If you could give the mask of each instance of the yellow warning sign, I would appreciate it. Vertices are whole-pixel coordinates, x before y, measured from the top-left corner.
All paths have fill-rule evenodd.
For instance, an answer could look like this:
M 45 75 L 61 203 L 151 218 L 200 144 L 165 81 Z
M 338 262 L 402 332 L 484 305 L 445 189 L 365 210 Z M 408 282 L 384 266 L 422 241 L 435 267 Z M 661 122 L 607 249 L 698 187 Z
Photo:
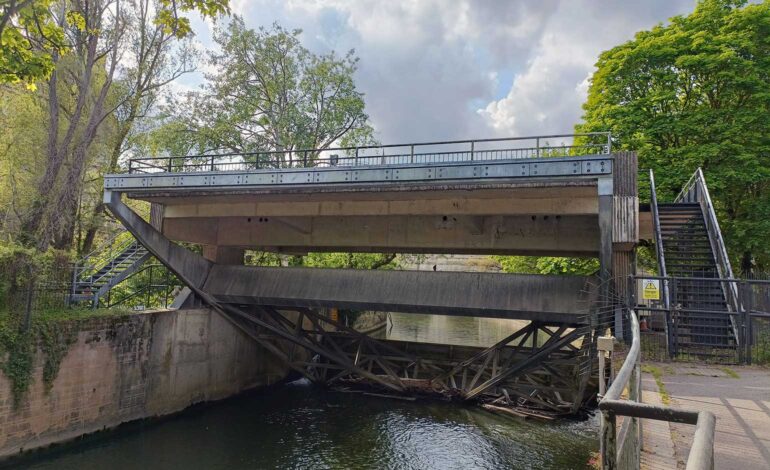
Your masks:
M 660 282 L 659 280 L 645 279 L 643 282 L 643 300 L 660 300 L 660 290 L 659 286 Z

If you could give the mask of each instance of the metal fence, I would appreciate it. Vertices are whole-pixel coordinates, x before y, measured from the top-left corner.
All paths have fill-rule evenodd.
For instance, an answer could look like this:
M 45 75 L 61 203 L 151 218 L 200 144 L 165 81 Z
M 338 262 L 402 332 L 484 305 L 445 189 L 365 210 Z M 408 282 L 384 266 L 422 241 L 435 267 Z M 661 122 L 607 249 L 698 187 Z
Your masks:
M 645 360 L 673 360 L 733 363 L 770 363 L 770 280 L 751 280 L 716 278 L 638 276 L 631 279 L 629 296 L 630 302 L 638 313 L 641 326 L 641 353 Z M 659 299 L 645 298 L 644 284 L 648 281 L 657 281 Z
M 641 403 L 641 350 L 640 325 L 634 310 L 630 309 L 625 314 L 629 320 L 632 337 L 631 346 L 622 366 L 599 403 L 601 414 L 601 447 L 602 468 L 607 470 L 624 469 L 639 469 L 641 464 L 641 448 L 642 430 L 639 418 L 658 420 L 696 425 L 696 429 L 686 467 L 687 470 L 714 470 L 714 438 L 716 418 L 711 412 L 683 410 Z M 628 399 L 620 399 L 626 387 L 628 391 Z
M 266 169 L 349 166 L 373 166 L 520 159 L 609 154 L 611 150 L 611 136 L 609 132 L 549 135 L 526 137 L 432 142 L 315 149 L 296 149 L 168 157 L 134 158 L 128 160 L 128 173 L 185 172 L 218 172 Z
M 185 286 L 163 264 L 148 262 L 130 276 L 110 290 L 107 295 L 102 301 L 101 305 L 108 308 L 117 307 L 130 308 L 136 310 L 141 310 L 159 308 L 168 308 L 173 301 L 176 295 Z

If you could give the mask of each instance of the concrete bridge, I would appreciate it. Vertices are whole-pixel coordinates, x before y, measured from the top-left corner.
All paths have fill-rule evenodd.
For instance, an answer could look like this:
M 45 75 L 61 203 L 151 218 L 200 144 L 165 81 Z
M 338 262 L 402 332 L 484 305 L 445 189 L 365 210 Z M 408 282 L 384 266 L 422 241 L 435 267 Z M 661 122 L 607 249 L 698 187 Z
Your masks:
M 529 402 L 576 410 L 587 398 L 585 392 L 592 370 L 591 359 L 597 333 L 608 326 L 601 303 L 623 289 L 611 282 L 632 272 L 632 249 L 638 239 L 638 208 L 635 153 L 612 153 L 608 134 L 556 136 L 365 147 L 131 160 L 128 174 L 105 175 L 105 204 L 136 238 L 204 301 L 253 334 L 253 338 L 300 373 L 308 375 L 308 365 L 280 346 L 286 340 L 322 357 L 327 366 L 323 374 L 309 374 L 327 381 L 357 376 L 397 390 L 410 387 L 406 379 L 441 383 L 470 398 L 486 393 L 500 393 L 498 384 L 528 381 Z M 514 338 L 443 372 L 387 345 L 349 331 L 308 309 L 327 306 L 514 318 L 532 321 L 503 368 L 495 359 Z M 597 257 L 601 263 L 597 278 L 420 272 L 362 272 L 241 266 L 245 248 L 294 254 L 318 251 L 540 255 Z M 152 202 L 151 224 L 143 220 L 124 203 L 122 196 Z M 365 344 L 371 349 L 388 350 L 362 368 L 360 348 Z M 326 343 L 313 339 L 333 328 L 348 334 L 347 348 L 327 334 Z M 570 377 L 571 399 L 551 383 L 555 376 Z M 452 376 L 470 369 L 474 388 L 459 387 Z M 203 257 L 177 245 L 178 241 L 203 244 Z M 575 139 L 585 143 L 554 146 L 547 142 Z M 294 316 L 277 311 L 295 310 Z M 358 341 L 358 350 L 348 347 Z

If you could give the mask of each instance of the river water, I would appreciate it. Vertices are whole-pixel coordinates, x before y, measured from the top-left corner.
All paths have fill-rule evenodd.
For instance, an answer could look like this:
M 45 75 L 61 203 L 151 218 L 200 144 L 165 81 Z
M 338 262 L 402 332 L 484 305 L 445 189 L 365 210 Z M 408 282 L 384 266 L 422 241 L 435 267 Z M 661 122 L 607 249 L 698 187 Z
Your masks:
M 427 400 L 413 402 L 323 390 L 302 380 L 247 394 L 209 405 L 196 407 L 169 418 L 134 423 L 13 462 L 13 467 L 39 469 L 330 469 L 583 469 L 598 448 L 596 419 L 544 423 L 497 416 L 473 407 Z M 490 345 L 521 326 L 504 320 L 393 314 L 388 338 L 474 345 Z

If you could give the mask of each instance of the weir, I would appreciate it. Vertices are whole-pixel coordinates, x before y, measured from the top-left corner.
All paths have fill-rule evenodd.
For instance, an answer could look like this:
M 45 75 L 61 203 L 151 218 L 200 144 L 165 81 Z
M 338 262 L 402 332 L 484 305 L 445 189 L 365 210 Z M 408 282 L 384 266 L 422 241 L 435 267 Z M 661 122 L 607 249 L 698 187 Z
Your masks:
M 638 208 L 635 153 L 611 153 L 608 134 L 407 144 L 403 145 L 131 160 L 128 174 L 105 176 L 105 204 L 146 249 L 167 266 L 204 302 L 225 316 L 292 369 L 319 383 L 370 383 L 390 390 L 429 391 L 469 400 L 520 405 L 556 413 L 574 412 L 595 395 L 592 383 L 596 338 L 610 328 L 622 335 L 621 317 L 612 307 L 613 293 L 625 291 L 615 281 L 633 272 L 633 247 L 638 239 Z M 242 267 L 245 248 L 292 254 L 319 251 L 595 256 L 601 263 L 596 277 L 538 276 L 495 274 Z M 372 339 L 318 313 L 324 307 L 478 316 L 529 320 L 530 324 L 490 348 L 453 355 L 446 349 Z M 124 202 L 122 196 L 152 202 L 151 224 L 136 214 Z M 554 138 L 578 139 L 586 144 L 550 147 L 543 143 Z M 176 243 L 180 241 L 203 245 L 203 257 Z

